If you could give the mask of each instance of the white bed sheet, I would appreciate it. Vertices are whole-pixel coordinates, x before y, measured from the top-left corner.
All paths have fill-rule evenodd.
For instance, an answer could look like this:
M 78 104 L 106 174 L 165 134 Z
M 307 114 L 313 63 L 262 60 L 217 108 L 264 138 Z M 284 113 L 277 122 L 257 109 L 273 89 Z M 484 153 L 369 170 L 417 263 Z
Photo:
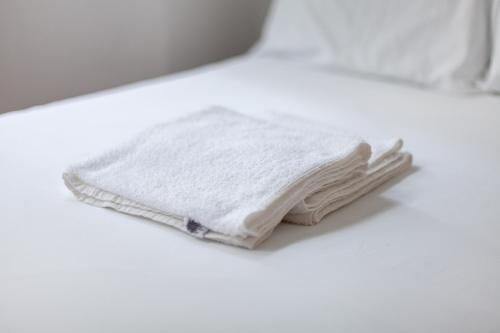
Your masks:
M 500 332 L 500 133 L 500 97 L 488 95 L 471 97 L 450 96 L 398 85 L 324 73 L 276 61 L 243 57 L 178 75 L 0 116 L 0 332 L 282 332 Z M 77 202 L 62 184 L 61 173 L 67 165 L 119 142 L 151 125 L 209 105 L 222 105 L 249 113 L 263 113 L 271 109 L 300 115 L 372 135 L 398 135 L 405 138 L 407 147 L 416 157 L 413 171 L 326 218 L 319 226 L 307 227 L 282 224 L 261 247 L 252 251 L 194 239 L 170 227 Z

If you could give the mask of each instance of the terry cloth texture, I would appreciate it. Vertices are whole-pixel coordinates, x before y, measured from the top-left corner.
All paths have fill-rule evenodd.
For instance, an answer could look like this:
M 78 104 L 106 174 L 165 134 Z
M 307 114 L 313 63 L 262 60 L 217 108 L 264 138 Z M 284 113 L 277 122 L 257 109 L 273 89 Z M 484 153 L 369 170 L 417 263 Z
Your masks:
M 124 213 L 141 216 L 170 225 L 197 237 L 252 248 L 267 238 L 282 220 L 303 224 L 316 224 L 323 216 L 355 199 L 409 166 L 410 159 L 408 154 L 399 153 L 402 143 L 401 139 L 376 145 L 373 156 L 370 145 L 358 136 L 339 130 L 316 130 L 310 125 L 292 121 L 282 123 L 254 118 L 219 107 L 214 107 L 146 130 L 130 141 L 96 157 L 70 167 L 63 175 L 65 183 L 78 199 L 92 205 L 111 208 Z

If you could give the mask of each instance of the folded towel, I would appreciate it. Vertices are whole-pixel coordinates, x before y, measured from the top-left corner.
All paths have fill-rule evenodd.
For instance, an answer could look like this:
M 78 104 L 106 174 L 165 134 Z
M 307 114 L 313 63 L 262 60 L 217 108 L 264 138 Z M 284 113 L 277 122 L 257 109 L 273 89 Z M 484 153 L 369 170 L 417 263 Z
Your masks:
M 412 155 L 405 152 L 399 152 L 403 144 L 402 139 L 394 139 L 381 141 L 369 140 L 372 148 L 372 154 L 370 158 L 366 172 L 356 175 L 349 179 L 337 184 L 328 184 L 319 189 L 305 198 L 290 211 L 283 219 L 288 222 L 306 225 L 313 225 L 319 223 L 324 216 L 348 204 L 399 174 L 407 170 L 411 167 Z
M 284 218 L 285 222 L 307 225 L 313 225 L 319 223 L 324 216 L 346 205 L 411 167 L 412 155 L 406 152 L 400 152 L 404 142 L 398 138 L 389 139 L 371 138 L 365 137 L 365 141 L 371 145 L 371 154 L 366 172 L 353 173 L 351 178 L 338 183 L 330 181 L 317 188 L 315 192 L 310 194 L 298 203 Z M 326 136 L 333 131 L 347 135 L 349 134 L 342 129 L 325 126 L 319 123 L 306 120 L 292 115 L 272 112 L 266 115 L 265 119 L 288 127 L 292 130 L 306 129 L 317 132 L 323 132 Z
M 386 179 L 391 159 L 396 153 L 381 154 L 385 157 L 369 163 L 372 148 L 359 137 L 342 131 L 317 131 L 308 126 L 292 128 L 285 124 L 250 117 L 222 108 L 212 108 L 155 127 L 140 134 L 130 142 L 97 157 L 71 167 L 63 175 L 65 183 L 78 199 L 93 205 L 112 208 L 121 212 L 141 216 L 176 227 L 196 237 L 252 248 L 267 238 L 286 215 L 289 221 L 312 225 L 329 212 L 353 200 Z

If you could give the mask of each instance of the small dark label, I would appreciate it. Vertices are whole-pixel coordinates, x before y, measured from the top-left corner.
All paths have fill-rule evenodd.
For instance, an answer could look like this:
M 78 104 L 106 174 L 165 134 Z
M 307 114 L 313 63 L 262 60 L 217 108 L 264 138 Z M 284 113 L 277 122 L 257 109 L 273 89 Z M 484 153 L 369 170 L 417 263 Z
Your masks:
M 200 234 L 204 235 L 205 234 L 209 231 L 208 228 L 205 227 L 199 223 L 194 220 L 190 218 L 188 218 L 186 225 L 186 229 L 191 233 L 196 234 Z

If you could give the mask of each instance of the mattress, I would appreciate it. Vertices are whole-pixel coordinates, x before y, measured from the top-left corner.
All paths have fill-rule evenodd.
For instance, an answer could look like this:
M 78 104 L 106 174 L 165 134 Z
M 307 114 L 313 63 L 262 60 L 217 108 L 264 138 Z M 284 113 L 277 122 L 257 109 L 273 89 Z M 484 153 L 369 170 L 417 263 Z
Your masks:
M 133 85 L 6 114 L 0 116 L 0 332 L 199 332 L 500 332 L 500 184 L 500 97 L 491 95 L 454 96 L 303 67 L 274 60 L 240 57 L 202 68 Z M 64 186 L 60 174 L 70 164 L 125 140 L 147 127 L 211 105 L 221 105 L 250 114 L 263 114 L 271 110 L 285 112 L 353 130 L 364 135 L 401 136 L 414 156 L 413 170 L 329 216 L 315 228 L 282 223 L 268 240 L 254 251 L 194 239 L 167 226 L 77 202 Z

